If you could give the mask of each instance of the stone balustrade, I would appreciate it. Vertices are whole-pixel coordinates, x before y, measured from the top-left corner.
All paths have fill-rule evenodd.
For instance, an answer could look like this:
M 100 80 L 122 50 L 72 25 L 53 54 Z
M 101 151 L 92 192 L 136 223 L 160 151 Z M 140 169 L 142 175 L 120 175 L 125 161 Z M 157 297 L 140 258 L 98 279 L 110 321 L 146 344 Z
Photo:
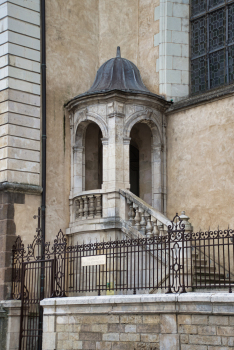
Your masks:
M 128 205 L 129 205 L 128 216 L 128 221 L 131 226 L 142 234 L 147 236 L 156 235 L 163 235 L 165 230 L 171 224 L 170 220 L 166 218 L 163 214 L 159 212 L 138 197 L 134 195 L 134 194 L 127 190 L 120 190 L 120 194 L 125 197 Z
M 96 218 L 101 218 L 102 216 L 102 194 L 98 193 L 99 194 L 89 193 L 91 194 L 86 194 L 78 196 L 74 199 L 75 211 L 75 220 L 82 220 Z

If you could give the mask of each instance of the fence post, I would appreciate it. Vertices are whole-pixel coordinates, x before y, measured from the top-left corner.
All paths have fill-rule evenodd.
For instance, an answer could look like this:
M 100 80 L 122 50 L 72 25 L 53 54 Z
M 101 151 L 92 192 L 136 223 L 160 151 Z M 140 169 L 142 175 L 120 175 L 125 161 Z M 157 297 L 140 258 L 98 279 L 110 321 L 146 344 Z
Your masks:
M 169 274 L 168 280 L 168 284 L 166 294 L 170 294 L 172 293 L 171 284 L 171 277 L 172 279 L 171 272 L 171 246 L 170 248 L 171 242 L 171 231 L 169 228 L 168 233 L 168 241 L 166 245 L 166 242 L 165 245 L 165 257 L 166 255 L 166 248 L 167 250 L 166 246 L 167 246 L 168 243 L 168 276 Z M 165 277 L 166 279 L 166 274 L 167 270 L 166 272 L 166 266 L 165 269 Z M 173 225 L 172 226 L 173 228 Z
M 191 234 L 193 230 L 193 228 L 190 222 L 189 221 L 190 218 L 186 215 L 185 216 L 185 211 L 182 211 L 180 216 L 181 222 L 184 226 L 183 240 L 182 244 L 182 248 L 183 252 L 182 251 L 183 257 L 182 262 L 184 266 L 183 267 L 183 280 L 182 293 L 185 292 L 185 286 L 189 292 L 188 287 L 192 287 L 192 273 L 193 275 L 192 266 L 192 239 Z

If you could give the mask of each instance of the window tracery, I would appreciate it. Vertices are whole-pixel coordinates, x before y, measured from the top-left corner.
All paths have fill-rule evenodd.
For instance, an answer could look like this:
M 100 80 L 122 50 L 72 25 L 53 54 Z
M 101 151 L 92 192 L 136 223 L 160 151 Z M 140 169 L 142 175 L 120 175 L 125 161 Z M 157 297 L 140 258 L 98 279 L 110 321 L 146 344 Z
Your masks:
M 192 0 L 191 7 L 191 94 L 198 94 L 217 87 L 234 82 L 234 0 Z

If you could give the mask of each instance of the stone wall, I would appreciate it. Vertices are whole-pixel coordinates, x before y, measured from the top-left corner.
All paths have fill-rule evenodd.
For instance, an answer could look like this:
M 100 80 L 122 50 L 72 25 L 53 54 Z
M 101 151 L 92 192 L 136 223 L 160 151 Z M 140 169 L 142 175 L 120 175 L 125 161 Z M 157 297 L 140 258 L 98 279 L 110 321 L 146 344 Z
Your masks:
M 82 349 L 134 350 L 138 349 L 159 350 L 224 350 L 233 349 L 234 343 L 233 329 L 234 321 L 234 294 L 186 293 L 188 294 L 166 294 L 126 296 L 80 297 L 56 299 L 46 299 L 41 302 L 44 308 L 43 350 Z
M 233 112 L 234 102 L 233 95 L 216 101 L 211 101 L 169 114 L 167 119 L 167 217 L 172 218 L 175 213 L 185 210 L 191 221 L 195 231 L 211 229 L 217 229 L 218 224 L 220 228 L 225 229 L 229 226 L 234 227 L 233 207 L 234 205 L 234 184 L 232 180 L 234 169 L 233 159 L 234 159 L 233 139 L 234 127 L 234 117 Z

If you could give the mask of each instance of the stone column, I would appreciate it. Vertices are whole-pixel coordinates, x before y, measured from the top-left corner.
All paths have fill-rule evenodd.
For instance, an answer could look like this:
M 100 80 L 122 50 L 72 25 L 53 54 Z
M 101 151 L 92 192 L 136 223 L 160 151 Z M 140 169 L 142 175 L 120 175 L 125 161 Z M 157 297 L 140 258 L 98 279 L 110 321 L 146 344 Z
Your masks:
M 116 101 L 108 104 L 108 127 L 109 131 L 108 152 L 108 180 L 106 184 L 106 189 L 111 190 L 119 190 L 120 188 L 124 188 L 125 183 L 124 181 L 124 156 L 125 158 L 124 149 L 123 136 L 124 116 L 123 112 L 124 108 L 123 104 Z M 126 162 L 127 157 L 125 161 Z
M 191 241 L 187 241 L 187 243 L 184 243 L 184 264 L 185 268 L 187 265 L 189 270 L 185 271 L 185 281 L 189 280 L 188 281 L 188 283 L 190 286 L 192 282 L 191 277 L 192 256 L 191 243 Z M 189 222 L 189 218 L 186 214 L 185 216 L 185 211 L 182 211 L 180 217 L 181 220 L 182 218 L 182 224 L 186 225 L 185 226 L 185 236 L 192 233 L 193 229 L 192 225 Z M 190 291 L 192 290 L 188 290 L 186 291 Z
M 20 323 L 21 305 L 21 301 L 17 300 L 9 300 L 7 301 L 0 301 L 0 346 L 1 350 L 19 350 L 19 341 Z
M 84 156 L 84 147 L 78 147 L 74 146 L 73 149 L 73 154 L 74 158 L 73 163 L 73 188 L 74 194 L 76 194 L 81 193 L 84 189 L 85 182 L 84 175 L 84 161 L 85 163 Z
M 43 336 L 42 349 L 45 350 L 53 350 L 57 348 L 56 339 L 56 328 L 55 303 L 55 299 L 49 299 L 45 299 L 41 302 L 41 304 L 43 303 L 44 308 L 43 313 Z M 62 314 L 61 319 L 61 324 L 62 324 L 66 323 L 63 321 L 67 320 L 68 316 L 63 316 Z M 47 300 L 49 301 L 50 305 L 49 309 L 45 307 L 47 304 Z M 51 300 L 52 300 L 52 306 L 51 304 Z
M 124 189 L 130 189 L 130 174 L 129 163 L 130 165 L 129 152 L 130 142 L 131 138 L 130 138 L 125 137 L 123 140 L 124 147 L 123 145 L 124 151 Z
M 103 152 L 103 167 L 102 171 L 103 177 L 102 189 L 106 189 L 108 182 L 108 172 L 109 168 L 108 159 L 108 139 L 106 138 L 102 138 Z
M 161 145 L 159 146 L 152 146 L 152 188 L 153 192 L 152 205 L 153 207 L 161 212 L 163 212 L 163 164 L 163 150 Z
M 119 206 L 120 198 L 119 193 L 119 189 L 125 188 L 125 183 L 126 171 L 129 166 L 127 163 L 129 162 L 129 152 L 128 145 L 124 145 L 123 138 L 124 116 L 123 112 L 124 108 L 124 104 L 114 101 L 107 105 L 108 115 L 108 128 L 109 132 L 108 145 L 106 141 L 107 140 L 103 140 L 103 184 L 102 188 L 106 191 L 108 191 L 108 195 L 103 195 L 103 217 L 116 217 L 120 215 Z M 127 147 L 127 154 L 123 153 L 125 152 L 124 146 Z

